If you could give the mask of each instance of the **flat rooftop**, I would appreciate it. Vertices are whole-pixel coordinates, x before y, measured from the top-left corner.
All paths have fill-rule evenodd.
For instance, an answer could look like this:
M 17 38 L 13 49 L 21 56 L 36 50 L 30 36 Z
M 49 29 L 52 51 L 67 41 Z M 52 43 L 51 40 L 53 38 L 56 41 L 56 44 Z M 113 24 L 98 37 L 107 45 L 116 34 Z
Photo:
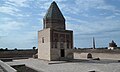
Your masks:
M 36 59 L 34 59 L 30 58 L 32 59 L 24 59 L 18 60 L 14 60 L 11 62 L 6 62 L 7 64 L 12 65 L 16 65 L 25 64 L 25 65 L 38 71 L 39 72 L 91 72 L 89 71 L 93 72 L 91 71 L 100 72 L 120 72 L 120 62 L 119 62 L 116 60 L 104 60 L 106 59 L 98 61 L 96 60 L 82 60 L 74 62 L 58 61 L 47 61 Z

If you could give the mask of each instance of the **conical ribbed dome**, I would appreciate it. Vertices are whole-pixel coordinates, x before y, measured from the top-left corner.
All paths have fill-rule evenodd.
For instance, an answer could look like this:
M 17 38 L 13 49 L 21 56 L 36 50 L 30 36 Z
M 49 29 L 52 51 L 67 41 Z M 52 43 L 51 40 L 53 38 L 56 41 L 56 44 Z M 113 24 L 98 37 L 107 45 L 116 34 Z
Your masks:
M 63 20 L 64 18 L 62 14 L 55 1 L 53 1 L 50 6 L 45 16 L 44 15 L 44 19 L 58 19 Z
M 55 1 L 53 1 L 50 6 L 46 14 L 43 19 L 44 25 L 43 27 L 46 28 L 48 28 L 60 30 L 65 30 L 65 19 L 62 14 Z

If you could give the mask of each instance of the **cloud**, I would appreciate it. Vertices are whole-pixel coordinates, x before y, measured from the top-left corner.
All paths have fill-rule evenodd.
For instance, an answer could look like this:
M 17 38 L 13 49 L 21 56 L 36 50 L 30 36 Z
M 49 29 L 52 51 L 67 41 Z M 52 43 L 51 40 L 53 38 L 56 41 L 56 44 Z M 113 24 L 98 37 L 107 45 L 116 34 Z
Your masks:
M 71 29 L 69 30 L 73 29 L 74 30 L 74 34 L 82 35 L 80 34 L 85 35 L 90 35 L 95 34 L 104 33 L 115 32 L 113 31 L 117 32 L 115 31 L 120 31 L 119 29 L 120 29 L 119 25 L 120 21 L 116 20 L 107 19 L 95 21 L 91 22 L 92 21 L 81 20 L 76 18 L 66 17 L 68 20 L 67 29 Z M 72 24 L 68 21 L 73 21 L 78 23 L 76 23 Z
M 27 0 L 8 0 L 7 4 L 8 3 L 16 6 L 27 7 L 28 7 L 28 6 L 27 2 L 26 4 Z
M 88 13 L 92 13 L 89 11 L 93 11 L 94 14 L 94 11 L 99 11 L 98 15 L 101 14 L 100 12 L 102 12 L 102 15 L 104 13 L 108 13 L 109 10 L 110 12 L 115 14 L 116 12 L 119 13 L 120 11 L 120 10 L 115 7 L 117 6 L 111 5 L 105 2 L 107 1 L 104 0 L 74 0 L 74 2 L 73 0 L 71 4 L 68 3 L 70 2 L 60 3 L 59 4 L 61 8 L 67 16 L 68 13 L 75 15 L 82 15 L 82 14 L 86 16 L 87 14 L 87 16 L 91 14 Z
M 20 11 L 20 10 L 14 7 L 9 7 L 11 6 L 7 7 L 9 6 L 1 6 L 0 8 L 0 12 L 3 13 L 5 13 L 11 15 L 16 15 L 18 13 L 15 13 Z
M 38 1 L 40 3 L 38 4 L 38 8 L 44 9 L 47 10 L 49 7 L 50 6 L 51 2 L 48 1 L 48 2 L 44 2 L 43 3 L 41 1 Z M 41 5 L 41 6 L 40 6 Z M 39 6 L 40 6 L 40 7 Z
M 115 13 L 115 15 L 120 16 L 120 13 Z
M 29 49 L 33 47 L 34 46 L 38 47 L 37 46 L 37 31 L 32 31 L 30 32 L 24 32 L 16 34 L 12 33 L 8 36 L 2 37 L 0 36 L 1 37 L 0 42 L 1 42 L 0 45 L 2 47 L 6 47 L 15 49 L 13 48 L 20 48 L 18 49 L 22 48 L 23 50 L 23 48 L 27 49 L 28 48 Z
M 107 16 L 106 19 L 112 19 L 117 16 L 113 15 L 110 15 L 112 16 Z
M 0 28 L 0 36 L 6 36 L 12 32 L 15 31 L 20 30 L 25 24 L 25 23 L 14 21 L 10 21 L 12 20 L 5 22 L 1 23 Z
M 75 0 L 75 3 L 82 9 L 87 10 L 91 8 L 100 9 L 113 10 L 115 9 L 115 7 L 111 5 L 109 5 L 104 1 L 106 0 L 98 0 L 100 1 L 96 0 Z
M 77 18 L 73 18 L 69 16 L 65 16 L 65 18 L 69 21 L 73 21 L 81 23 L 88 23 L 88 21 L 85 21 Z
M 19 17 L 22 16 L 20 17 L 29 16 L 29 12 L 28 14 L 24 13 L 24 8 L 28 7 L 27 8 L 29 9 L 30 8 L 29 5 L 29 1 L 25 0 L 18 0 L 20 1 L 16 0 L 8 0 L 4 1 L 4 4 L 1 4 L 0 8 L 0 12 L 4 14 L 8 14 L 9 15 L 18 17 L 19 15 Z
M 4 31 L 17 30 L 21 28 L 21 26 L 25 25 L 23 23 L 19 23 L 15 21 L 11 21 L 13 22 L 7 22 L 4 24 L 0 25 L 0 29 L 2 29 Z

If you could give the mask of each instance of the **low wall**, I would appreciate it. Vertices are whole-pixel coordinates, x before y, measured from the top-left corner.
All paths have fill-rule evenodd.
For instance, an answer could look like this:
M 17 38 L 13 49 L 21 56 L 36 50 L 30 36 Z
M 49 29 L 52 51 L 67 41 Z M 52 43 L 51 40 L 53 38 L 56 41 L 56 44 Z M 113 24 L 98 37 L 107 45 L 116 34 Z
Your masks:
M 120 60 L 120 54 L 116 54 L 104 53 L 91 53 L 93 58 L 108 59 L 116 60 Z M 87 59 L 87 57 L 88 53 L 74 53 L 74 59 Z
M 120 54 L 115 54 L 103 53 L 91 53 L 93 57 L 97 58 L 98 57 L 101 59 L 111 59 L 116 60 L 120 60 Z
M 31 57 L 37 53 L 37 50 L 25 50 L 21 51 L 17 50 L 19 51 L 0 51 L 0 58 L 19 58 L 19 57 L 23 58 L 27 57 Z
M 0 64 L 2 68 L 4 71 L 5 72 L 17 72 L 17 70 L 16 70 L 7 64 L 3 62 L 0 60 Z
M 75 52 L 82 53 L 90 53 L 88 52 L 93 53 L 105 53 L 116 54 L 120 54 L 120 49 L 108 50 L 110 49 L 89 49 L 85 48 L 87 49 L 76 49 L 72 50 Z

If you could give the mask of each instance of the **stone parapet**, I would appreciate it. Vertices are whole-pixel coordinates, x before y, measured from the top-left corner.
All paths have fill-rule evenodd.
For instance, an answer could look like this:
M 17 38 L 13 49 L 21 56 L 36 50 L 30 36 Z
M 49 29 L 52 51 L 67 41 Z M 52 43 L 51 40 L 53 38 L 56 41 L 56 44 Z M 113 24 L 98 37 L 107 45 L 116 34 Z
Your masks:
M 17 72 L 17 70 L 16 70 L 4 62 L 0 60 L 0 64 L 2 69 L 3 69 L 4 72 Z

